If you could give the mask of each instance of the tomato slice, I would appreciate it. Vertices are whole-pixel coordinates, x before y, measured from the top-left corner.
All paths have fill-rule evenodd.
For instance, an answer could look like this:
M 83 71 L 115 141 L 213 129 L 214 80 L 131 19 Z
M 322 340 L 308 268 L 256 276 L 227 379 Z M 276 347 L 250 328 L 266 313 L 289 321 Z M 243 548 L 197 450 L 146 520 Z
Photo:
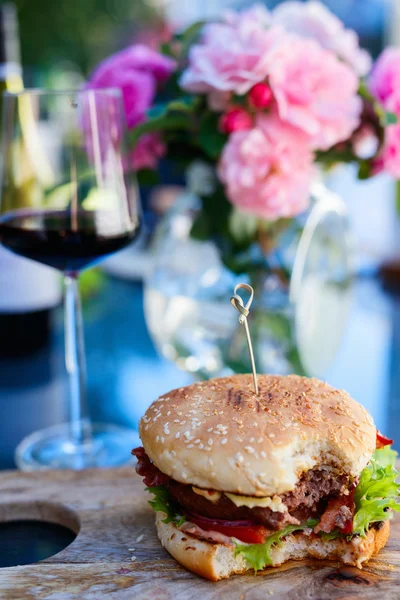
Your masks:
M 205 531 L 215 531 L 225 535 L 228 537 L 234 537 L 246 543 L 264 543 L 266 538 L 271 533 L 268 529 L 261 525 L 257 525 L 250 521 L 228 521 L 216 519 L 211 519 L 196 515 L 186 513 L 186 517 L 193 523 Z
M 393 440 L 385 436 L 378 430 L 376 430 L 376 448 L 379 449 L 385 447 L 385 446 L 393 444 Z

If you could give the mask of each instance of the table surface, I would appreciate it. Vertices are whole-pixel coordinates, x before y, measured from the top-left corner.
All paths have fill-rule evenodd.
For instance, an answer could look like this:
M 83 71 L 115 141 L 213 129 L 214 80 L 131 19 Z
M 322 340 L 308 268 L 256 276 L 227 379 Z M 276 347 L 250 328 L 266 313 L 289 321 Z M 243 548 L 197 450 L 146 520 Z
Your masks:
M 104 288 L 84 304 L 85 333 L 88 368 L 88 398 L 93 419 L 134 427 L 149 404 L 160 394 L 191 381 L 191 376 L 177 369 L 175 365 L 158 356 L 144 322 L 142 287 L 141 283 L 120 280 L 106 276 Z M 346 389 L 371 412 L 379 429 L 391 437 L 396 438 L 400 422 L 400 371 L 396 368 L 400 361 L 400 300 L 384 294 L 373 279 L 358 280 L 351 314 L 341 348 L 326 377 L 331 384 Z M 62 312 L 60 307 L 54 313 L 54 325 L 51 343 L 35 355 L 24 359 L 0 361 L 0 469 L 12 468 L 15 447 L 24 436 L 39 428 L 62 422 L 66 416 L 63 352 Z
M 391 533 L 387 546 L 360 571 L 356 568 L 325 560 L 290 561 L 278 568 L 268 569 L 256 576 L 249 574 L 214 583 L 205 580 L 182 568 L 163 548 L 156 535 L 153 512 L 148 505 L 149 496 L 140 477 L 136 475 L 131 466 L 118 469 L 92 469 L 76 472 L 65 470 L 36 473 L 0 472 L 0 522 L 18 511 L 18 517 L 34 516 L 67 526 L 78 534 L 72 543 L 55 556 L 49 556 L 40 563 L 0 569 L 0 599 L 5 600 L 185 600 L 192 597 L 204 600 L 352 600 L 358 599 L 369 600 L 398 600 L 400 593 L 400 514 L 396 514 L 391 524 Z M 183 533 L 180 540 L 188 553 L 194 549 Z M 15 550 L 15 543 L 9 551 Z

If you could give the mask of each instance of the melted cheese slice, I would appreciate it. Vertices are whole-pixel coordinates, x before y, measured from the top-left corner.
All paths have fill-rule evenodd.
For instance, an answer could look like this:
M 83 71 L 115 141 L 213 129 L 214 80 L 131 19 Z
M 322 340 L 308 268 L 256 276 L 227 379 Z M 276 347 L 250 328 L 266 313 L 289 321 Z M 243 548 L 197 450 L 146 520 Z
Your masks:
M 218 502 L 218 501 L 221 497 L 221 492 L 209 490 L 206 490 L 192 486 L 192 490 L 197 494 L 201 496 L 214 503 Z
M 249 508 L 259 507 L 264 508 L 269 508 L 275 512 L 279 512 L 283 513 L 288 511 L 287 506 L 284 504 L 279 496 L 267 497 L 255 497 L 232 494 L 233 493 L 224 493 L 237 507 L 245 506 Z

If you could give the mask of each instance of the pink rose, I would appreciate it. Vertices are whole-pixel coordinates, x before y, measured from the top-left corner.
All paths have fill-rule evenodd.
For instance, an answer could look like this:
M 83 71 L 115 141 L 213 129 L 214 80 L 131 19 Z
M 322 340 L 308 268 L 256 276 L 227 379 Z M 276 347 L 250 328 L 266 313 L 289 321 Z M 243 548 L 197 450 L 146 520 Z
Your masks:
M 369 82 L 369 88 L 374 96 L 388 112 L 393 112 L 400 116 L 400 48 L 386 48 L 378 59 L 373 69 Z
M 274 220 L 281 217 L 292 217 L 308 207 L 310 187 L 313 175 L 313 157 L 307 136 L 300 131 L 283 122 L 275 115 L 260 114 L 257 118 L 256 126 L 248 131 L 238 131 L 231 135 L 223 151 L 218 170 L 219 179 L 225 184 L 227 195 L 231 202 L 241 210 L 269 220 Z
M 133 149 L 131 157 L 133 166 L 135 170 L 148 169 L 155 169 L 159 159 L 165 155 L 166 149 L 165 145 L 162 141 L 160 135 L 157 133 L 148 133 L 140 137 L 134 149 Z
M 95 70 L 90 79 L 87 88 L 93 88 L 116 87 L 122 90 L 128 128 L 133 127 L 145 118 L 145 113 L 153 102 L 157 89 L 157 84 L 166 80 L 176 68 L 176 63 L 171 59 L 162 55 L 151 49 L 141 45 L 135 45 L 115 54 L 107 59 Z
M 309 137 L 314 148 L 325 150 L 348 138 L 359 124 L 362 103 L 357 93 L 359 81 L 354 72 L 330 51 L 324 49 L 314 41 L 287 34 L 271 54 L 269 68 L 269 83 L 276 101 L 280 118 L 304 131 Z
M 384 144 L 381 152 L 374 166 L 374 173 L 380 172 L 382 169 L 395 178 L 400 180 L 400 124 L 386 126 Z
M 325 48 L 332 51 L 352 67 L 359 76 L 365 76 L 369 71 L 372 64 L 370 55 L 364 50 L 360 48 L 357 34 L 352 30 L 345 29 L 343 23 L 321 3 L 316 1 L 310 1 L 305 3 L 297 1 L 286 1 L 272 11 L 272 24 L 282 26 L 288 31 L 300 36 L 313 39 Z
M 217 90 L 223 92 L 233 92 L 237 94 L 244 94 L 257 83 L 264 80 L 268 72 L 269 58 L 270 51 L 276 42 L 280 34 L 279 30 L 273 28 L 267 29 L 255 20 L 242 18 L 231 22 L 213 23 L 204 26 L 202 42 L 191 47 L 188 67 L 183 73 L 180 80 L 181 87 L 189 92 L 198 93 L 208 93 Z

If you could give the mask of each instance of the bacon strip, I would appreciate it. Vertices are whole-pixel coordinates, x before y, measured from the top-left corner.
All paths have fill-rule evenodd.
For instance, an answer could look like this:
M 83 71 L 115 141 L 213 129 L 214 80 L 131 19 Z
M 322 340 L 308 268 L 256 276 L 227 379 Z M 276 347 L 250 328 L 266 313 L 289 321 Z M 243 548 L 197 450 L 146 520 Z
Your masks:
M 355 506 L 354 501 L 355 485 L 353 485 L 348 495 L 341 495 L 330 500 L 325 511 L 322 516 L 320 521 L 314 529 L 315 534 L 316 533 L 322 532 L 329 533 L 335 529 L 339 529 L 340 532 L 344 534 L 348 534 L 352 532 L 353 526 L 353 521 Z
M 162 486 L 167 484 L 170 478 L 159 470 L 151 461 L 147 455 L 143 447 L 138 447 L 131 452 L 138 460 L 136 467 L 136 471 L 139 475 L 143 477 L 143 481 L 145 485 L 149 487 Z

